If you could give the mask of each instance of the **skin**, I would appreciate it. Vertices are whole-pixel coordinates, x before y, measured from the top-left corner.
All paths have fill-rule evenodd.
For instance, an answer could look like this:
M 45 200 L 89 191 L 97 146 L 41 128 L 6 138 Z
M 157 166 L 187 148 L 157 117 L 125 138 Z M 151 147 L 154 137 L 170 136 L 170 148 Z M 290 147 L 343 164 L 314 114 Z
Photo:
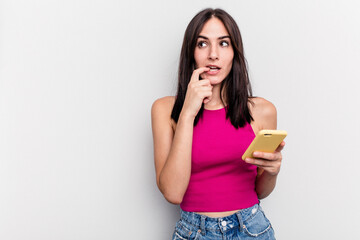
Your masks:
M 204 102 L 204 108 L 209 110 L 219 109 L 224 107 L 220 99 L 220 85 L 231 69 L 233 56 L 234 52 L 230 41 L 228 32 L 222 22 L 213 16 L 204 26 L 199 35 L 202 36 L 197 39 L 197 44 L 194 55 L 197 67 L 193 74 L 189 83 L 183 107 L 177 123 L 171 119 L 171 113 L 175 100 L 175 96 L 169 96 L 158 99 L 153 103 L 151 111 L 154 146 L 154 155 L 157 185 L 167 201 L 174 204 L 180 204 L 186 191 L 190 179 L 191 171 L 191 156 L 193 129 L 193 124 L 195 117 Z M 280 170 L 282 158 L 281 151 L 286 143 L 282 142 L 278 148 L 274 153 L 254 152 L 255 158 L 248 158 L 245 161 L 258 167 L 258 173 L 256 181 L 256 191 L 259 199 L 267 197 L 274 189 L 276 182 L 277 176 Z M 276 129 L 277 121 L 276 108 L 272 103 L 262 98 L 252 98 L 254 104 L 249 104 L 250 112 L 255 120 L 250 123 L 256 135 L 261 129 Z M 230 215 L 241 209 L 223 212 L 198 212 L 211 217 L 221 217 Z M 209 65 L 215 65 L 221 68 L 218 72 L 210 72 Z M 201 75 L 202 80 L 198 80 Z

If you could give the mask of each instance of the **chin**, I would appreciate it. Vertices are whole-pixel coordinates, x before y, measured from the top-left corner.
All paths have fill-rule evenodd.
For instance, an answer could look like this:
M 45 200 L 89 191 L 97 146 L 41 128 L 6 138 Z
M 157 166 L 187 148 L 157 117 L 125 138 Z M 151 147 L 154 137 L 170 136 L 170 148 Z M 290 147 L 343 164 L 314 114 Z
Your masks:
M 226 78 L 212 77 L 208 77 L 207 79 L 209 80 L 211 85 L 215 85 L 220 83 Z
M 223 81 L 214 81 L 210 80 L 210 84 L 214 86 L 215 85 L 219 84 Z

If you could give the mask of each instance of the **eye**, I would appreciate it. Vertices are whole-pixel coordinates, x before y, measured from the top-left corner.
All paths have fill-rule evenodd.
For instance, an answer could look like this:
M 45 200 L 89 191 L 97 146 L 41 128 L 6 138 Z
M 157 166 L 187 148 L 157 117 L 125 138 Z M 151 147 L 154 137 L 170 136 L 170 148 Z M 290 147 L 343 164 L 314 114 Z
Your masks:
M 198 47 L 201 48 L 208 46 L 206 45 L 208 44 L 204 41 L 199 41 L 197 44 Z
M 226 47 L 229 46 L 229 42 L 227 41 L 221 41 L 220 44 L 222 47 Z

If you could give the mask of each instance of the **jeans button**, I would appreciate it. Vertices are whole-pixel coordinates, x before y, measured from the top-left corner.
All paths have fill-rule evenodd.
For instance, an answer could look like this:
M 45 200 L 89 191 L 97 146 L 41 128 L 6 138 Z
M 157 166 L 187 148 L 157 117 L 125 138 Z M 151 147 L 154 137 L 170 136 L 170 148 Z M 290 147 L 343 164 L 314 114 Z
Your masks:
M 222 221 L 221 224 L 221 225 L 225 227 L 227 225 L 226 221 Z

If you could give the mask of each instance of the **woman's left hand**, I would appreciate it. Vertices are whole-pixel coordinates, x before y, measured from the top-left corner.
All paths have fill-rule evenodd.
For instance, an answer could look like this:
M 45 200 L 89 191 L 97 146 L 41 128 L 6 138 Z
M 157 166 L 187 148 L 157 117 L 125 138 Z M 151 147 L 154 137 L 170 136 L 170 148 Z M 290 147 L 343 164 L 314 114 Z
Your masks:
M 260 152 L 257 151 L 253 153 L 254 158 L 246 158 L 245 161 L 246 162 L 257 166 L 265 171 L 269 174 L 275 176 L 279 173 L 281 165 L 282 157 L 282 156 L 281 152 L 285 145 L 285 144 L 284 140 L 279 146 L 275 151 L 274 153 Z

